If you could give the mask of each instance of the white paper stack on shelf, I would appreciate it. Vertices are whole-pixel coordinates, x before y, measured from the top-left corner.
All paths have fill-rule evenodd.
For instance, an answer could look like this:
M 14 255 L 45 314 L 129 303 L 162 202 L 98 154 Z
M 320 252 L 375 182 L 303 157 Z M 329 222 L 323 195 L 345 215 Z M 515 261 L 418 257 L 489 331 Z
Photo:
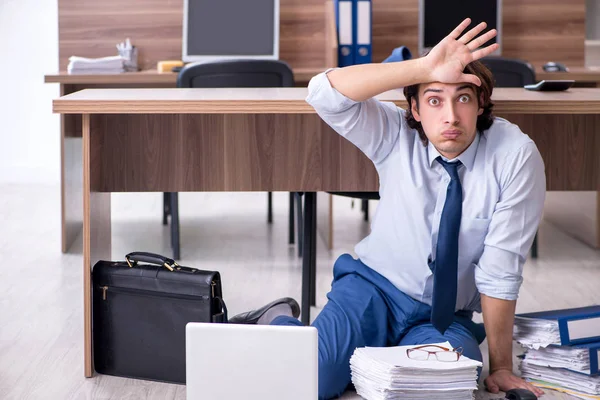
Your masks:
M 536 385 L 545 388 L 550 388 L 560 391 L 569 393 L 577 397 L 585 399 L 600 399 L 600 376 L 591 376 L 561 368 L 554 368 L 538 365 L 529 361 L 527 355 L 521 363 L 520 368 L 522 377 Z
M 537 349 L 546 347 L 552 344 L 560 345 L 560 335 L 558 323 L 556 320 L 550 320 L 534 318 L 530 318 L 515 316 L 513 334 L 513 338 L 525 347 L 532 349 Z
M 477 368 L 483 365 L 462 355 L 458 361 L 450 362 L 438 361 L 433 354 L 426 360 L 414 360 L 407 357 L 406 350 L 418 346 L 397 346 L 395 347 L 371 347 L 357 348 L 350 359 L 352 381 L 358 394 L 367 400 L 392 399 L 423 399 L 432 400 L 437 399 L 456 400 L 473 399 L 473 391 L 477 389 Z M 448 348 L 452 348 L 449 342 L 434 344 Z
M 125 59 L 120 56 L 113 56 L 98 58 L 88 58 L 73 56 L 69 57 L 69 64 L 67 70 L 69 74 L 107 74 L 120 73 L 125 71 L 124 64 Z

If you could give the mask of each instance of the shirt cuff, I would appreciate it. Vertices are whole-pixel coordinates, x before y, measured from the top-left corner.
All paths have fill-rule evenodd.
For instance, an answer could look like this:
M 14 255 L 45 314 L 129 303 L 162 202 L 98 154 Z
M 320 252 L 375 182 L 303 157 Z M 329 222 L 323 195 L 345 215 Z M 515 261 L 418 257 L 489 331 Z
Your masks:
M 483 264 L 481 262 L 475 266 L 475 282 L 479 293 L 491 297 L 506 300 L 516 300 L 518 297 L 519 291 L 523 281 L 521 274 L 508 274 L 497 265 Z
M 509 281 L 497 282 L 493 277 L 479 269 L 476 269 L 476 283 L 479 293 L 491 297 L 506 300 L 517 300 L 520 287 L 522 283 L 522 277 L 518 277 L 515 281 Z

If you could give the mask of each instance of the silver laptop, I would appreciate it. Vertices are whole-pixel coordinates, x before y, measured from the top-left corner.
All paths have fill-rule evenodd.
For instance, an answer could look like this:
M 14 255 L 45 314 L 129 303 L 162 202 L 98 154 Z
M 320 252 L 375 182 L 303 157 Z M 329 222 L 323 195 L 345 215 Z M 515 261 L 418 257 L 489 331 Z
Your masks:
M 266 400 L 310 400 L 318 398 L 318 337 L 316 328 L 312 327 L 200 323 L 188 323 L 186 327 L 186 382 L 187 400 L 221 400 L 255 399 Z

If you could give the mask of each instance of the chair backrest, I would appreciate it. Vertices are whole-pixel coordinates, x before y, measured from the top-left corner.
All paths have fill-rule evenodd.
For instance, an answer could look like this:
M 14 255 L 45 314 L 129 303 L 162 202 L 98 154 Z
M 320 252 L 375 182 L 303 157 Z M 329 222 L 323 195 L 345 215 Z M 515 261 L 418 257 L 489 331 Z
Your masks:
M 536 83 L 535 71 L 531 65 L 523 60 L 498 57 L 486 57 L 479 60 L 490 69 L 494 77 L 496 87 L 522 87 L 525 85 Z
M 179 72 L 177 80 L 177 87 L 182 88 L 209 88 L 232 87 L 247 87 L 251 88 L 270 87 L 294 87 L 294 78 L 292 70 L 285 62 L 276 60 L 226 60 L 228 61 L 206 62 L 188 64 Z

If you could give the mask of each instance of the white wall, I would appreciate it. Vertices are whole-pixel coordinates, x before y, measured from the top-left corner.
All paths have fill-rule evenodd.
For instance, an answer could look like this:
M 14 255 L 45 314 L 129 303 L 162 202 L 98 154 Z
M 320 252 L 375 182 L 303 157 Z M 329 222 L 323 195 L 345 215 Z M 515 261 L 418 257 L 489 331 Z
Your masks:
M 60 95 L 58 84 L 44 84 L 44 75 L 56 72 L 58 68 L 58 25 L 57 0 L 0 0 L 0 150 L 0 183 L 14 182 L 59 184 L 60 180 L 59 170 L 60 154 L 60 143 L 59 116 L 52 114 L 52 100 Z

